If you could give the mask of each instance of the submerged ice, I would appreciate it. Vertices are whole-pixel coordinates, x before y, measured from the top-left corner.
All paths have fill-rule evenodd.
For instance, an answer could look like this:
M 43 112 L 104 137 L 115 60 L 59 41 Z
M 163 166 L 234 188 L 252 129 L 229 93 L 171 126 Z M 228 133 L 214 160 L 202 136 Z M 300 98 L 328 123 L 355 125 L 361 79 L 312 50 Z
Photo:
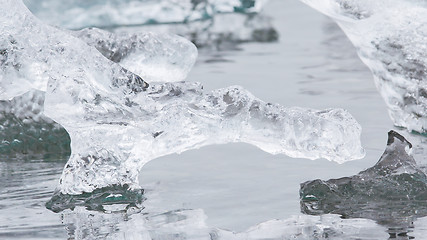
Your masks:
M 301 210 L 305 213 L 315 215 L 330 213 L 342 215 L 345 218 L 365 218 L 374 220 L 389 227 L 410 227 L 415 218 L 427 216 L 427 176 L 416 163 L 414 159 L 411 155 L 412 145 L 402 136 L 394 131 L 390 131 L 388 135 L 387 147 L 380 159 L 374 166 L 363 171 L 354 176 L 335 179 L 331 179 L 326 181 L 318 180 L 309 181 L 301 184 L 300 192 L 301 202 Z
M 360 145 L 360 126 L 347 111 L 340 109 L 314 110 L 295 107 L 288 108 L 263 102 L 238 85 L 205 93 L 199 83 L 174 82 L 168 83 L 170 75 L 168 67 L 174 60 L 184 76 L 195 55 L 193 46 L 186 53 L 181 47 L 190 46 L 182 39 L 168 35 L 133 35 L 132 42 L 97 30 L 86 30 L 73 34 L 43 24 L 32 15 L 21 2 L 14 0 L 2 0 L 0 19 L 2 35 L 0 39 L 1 52 L 0 99 L 7 100 L 35 90 L 45 92 L 44 114 L 66 129 L 71 139 L 71 156 L 64 169 L 59 186 L 59 194 L 79 194 L 117 185 L 128 186 L 132 189 L 138 188 L 137 178 L 139 170 L 148 161 L 166 154 L 177 153 L 207 145 L 234 142 L 244 142 L 255 145 L 270 153 L 282 153 L 293 157 L 324 158 L 338 162 L 342 162 L 363 157 L 364 152 Z M 147 70 L 147 77 L 162 82 L 149 85 L 139 76 L 126 69 L 126 59 L 149 54 L 146 62 L 142 61 L 135 71 L 143 75 L 145 67 L 153 63 L 166 64 L 156 71 Z M 181 62 L 180 58 L 187 57 L 188 61 Z M 72 35 L 80 36 L 86 43 Z M 148 46 L 148 53 L 141 50 Z M 183 51 L 184 56 L 176 51 Z
M 425 1 L 396 0 L 381 0 L 377 1 L 363 0 L 300 0 L 334 19 L 343 30 L 355 46 L 361 59 L 372 71 L 377 88 L 388 106 L 390 115 L 395 125 L 423 133 L 427 132 L 427 48 L 426 44 L 427 34 L 427 27 L 425 19 L 427 12 L 427 5 Z

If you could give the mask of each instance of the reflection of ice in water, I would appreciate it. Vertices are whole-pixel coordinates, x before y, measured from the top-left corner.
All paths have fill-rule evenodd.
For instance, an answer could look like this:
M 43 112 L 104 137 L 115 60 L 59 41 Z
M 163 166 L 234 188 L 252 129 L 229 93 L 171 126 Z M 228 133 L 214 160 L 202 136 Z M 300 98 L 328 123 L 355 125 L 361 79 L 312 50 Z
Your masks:
M 207 217 L 201 209 L 189 210 L 178 210 L 159 214 L 147 213 L 140 213 L 131 215 L 124 213 L 101 214 L 101 213 L 88 211 L 78 207 L 74 212 L 68 211 L 62 213 L 63 222 L 70 238 L 81 239 L 92 239 L 96 238 L 115 239 L 174 239 L 199 240 L 204 239 L 208 240 L 215 239 L 233 240 L 256 239 L 357 239 L 385 239 L 387 235 L 384 228 L 375 224 L 373 221 L 361 219 L 341 219 L 336 215 L 314 216 L 294 216 L 290 218 L 281 220 L 271 220 L 254 226 L 242 232 L 236 232 L 209 226 L 205 222 Z

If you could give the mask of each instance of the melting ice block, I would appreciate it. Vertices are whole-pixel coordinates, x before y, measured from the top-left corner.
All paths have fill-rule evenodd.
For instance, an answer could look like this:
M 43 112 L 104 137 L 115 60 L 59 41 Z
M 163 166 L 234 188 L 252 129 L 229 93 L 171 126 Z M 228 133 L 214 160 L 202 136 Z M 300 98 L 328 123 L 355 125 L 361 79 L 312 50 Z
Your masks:
M 87 28 L 76 32 L 70 31 L 71 34 L 81 39 L 91 46 L 95 47 L 99 51 L 107 58 L 119 64 L 129 70 L 137 74 L 146 81 L 151 82 L 166 82 L 183 81 L 195 63 L 197 56 L 197 49 L 192 43 L 185 39 L 176 35 L 170 34 L 157 34 L 149 32 L 145 33 L 135 33 L 131 34 L 125 33 L 111 33 L 100 29 L 92 28 Z
M 77 29 L 94 26 L 101 27 L 111 27 L 123 25 L 136 25 L 162 23 L 175 23 L 186 22 L 210 18 L 216 14 L 221 13 L 230 13 L 234 12 L 251 13 L 260 11 L 268 0 L 161 0 L 101 0 L 93 0 L 89 1 L 83 0 L 24 0 L 28 7 L 36 16 L 50 24 L 72 29 Z
M 427 1 L 393 0 L 300 0 L 334 19 L 343 30 L 355 46 L 361 59 L 371 69 L 377 87 L 389 108 L 389 113 L 395 125 L 404 127 L 408 129 L 423 133 L 427 131 L 427 28 L 426 20 L 427 12 Z
M 61 30 L 47 26 L 34 18 L 19 0 L 1 0 L 0 18 L 2 34 L 0 38 L 2 49 L 0 99 L 7 99 L 35 89 L 46 91 L 44 105 L 45 115 L 58 123 L 66 129 L 71 139 L 71 156 L 65 167 L 60 181 L 59 190 L 60 194 L 80 194 L 102 188 L 116 186 L 128 186 L 132 189 L 138 188 L 137 178 L 139 170 L 145 163 L 160 156 L 196 148 L 207 145 L 240 141 L 253 144 L 270 153 L 283 153 L 293 157 L 322 158 L 342 162 L 363 157 L 364 152 L 360 145 L 360 126 L 349 113 L 341 109 L 330 109 L 321 111 L 299 108 L 287 108 L 261 101 L 240 87 L 231 87 L 204 93 L 200 84 L 182 82 L 153 84 L 149 86 L 138 76 L 106 58 L 93 47 Z
M 246 142 L 257 146 L 263 150 L 274 154 L 283 153 L 293 157 L 316 158 L 325 158 L 339 162 L 364 157 L 364 152 L 360 146 L 360 126 L 345 110 L 335 109 L 321 111 L 299 108 L 287 108 L 263 102 L 240 87 L 232 87 L 216 90 L 210 93 L 204 93 L 199 83 L 170 83 L 152 85 L 144 91 L 137 94 L 128 94 L 120 89 L 100 89 L 85 81 L 55 81 L 50 85 L 46 96 L 45 111 L 47 115 L 62 125 L 70 133 L 72 153 L 61 178 L 60 188 L 63 193 L 76 194 L 115 184 L 128 184 L 133 187 L 137 187 L 137 178 L 139 170 L 144 164 L 151 160 L 167 154 L 177 153 L 211 144 L 235 142 Z
M 331 179 L 327 181 L 317 180 L 309 181 L 301 184 L 300 194 L 301 200 L 301 208 L 304 213 L 317 215 L 318 214 L 332 213 L 341 215 L 345 218 L 366 218 L 374 220 L 385 225 L 392 226 L 409 224 L 408 227 L 415 217 L 420 217 L 427 216 L 427 176 L 417 165 L 414 159 L 410 154 L 412 146 L 404 137 L 393 131 L 389 131 L 387 147 L 384 153 L 376 164 L 372 167 L 363 171 L 356 175 L 337 179 Z
M 42 23 L 32 15 L 21 1 L 1 0 L 2 7 L 0 11 L 1 30 L 0 45 L 0 100 L 8 100 L 32 90 L 46 91 L 48 81 L 62 80 L 67 81 L 81 81 L 85 79 L 95 82 L 101 87 L 107 85 L 113 81 L 115 86 L 125 85 L 131 88 L 131 91 L 138 92 L 147 86 L 141 78 L 117 64 L 107 59 L 94 48 L 62 31 L 46 25 Z

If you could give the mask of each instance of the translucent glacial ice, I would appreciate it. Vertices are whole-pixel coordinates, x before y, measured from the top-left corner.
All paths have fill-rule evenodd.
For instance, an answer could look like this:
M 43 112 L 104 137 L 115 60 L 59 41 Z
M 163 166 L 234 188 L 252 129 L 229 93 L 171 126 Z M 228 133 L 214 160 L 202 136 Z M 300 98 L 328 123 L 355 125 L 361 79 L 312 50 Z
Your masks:
M 49 88 L 46 97 L 45 113 L 65 128 L 70 135 L 72 153 L 61 178 L 60 188 L 62 193 L 75 194 L 92 191 L 97 188 L 117 184 L 128 184 L 133 187 L 137 187 L 137 178 L 139 170 L 146 162 L 167 154 L 177 153 L 211 144 L 234 142 L 246 142 L 257 146 L 263 150 L 274 154 L 283 153 L 293 157 L 301 157 L 313 159 L 321 157 L 339 162 L 363 157 L 364 153 L 360 146 L 360 126 L 346 111 L 338 109 L 320 111 L 298 108 L 286 108 L 262 102 L 240 87 L 232 87 L 216 90 L 210 93 L 204 93 L 199 83 L 168 83 L 151 86 L 138 94 L 125 94 L 119 89 L 110 88 L 105 91 L 85 82 L 65 81 L 56 81 Z M 74 89 L 84 89 L 76 95 Z
M 94 0 L 90 1 L 80 0 L 61 1 L 49 0 L 23 0 L 29 8 L 37 17 L 50 24 L 71 29 L 78 29 L 95 26 L 98 27 L 111 27 L 125 25 L 137 25 L 163 23 L 177 23 L 188 22 L 210 18 L 219 13 L 231 13 L 235 12 L 248 13 L 259 12 L 268 0 L 159 0 Z
M 71 34 L 83 40 L 88 44 L 95 47 L 107 58 L 138 74 L 146 80 L 153 81 L 183 81 L 192 67 L 197 57 L 197 49 L 192 43 L 178 36 L 169 34 L 142 33 L 129 35 L 125 33 L 115 34 L 98 29 L 85 29 L 80 31 L 70 31 Z M 16 97 L 10 101 L 0 101 L 0 120 L 3 129 L 0 133 L 0 155 L 38 154 L 55 153 L 64 154 L 69 153 L 69 138 L 67 132 L 61 127 L 43 114 L 45 93 L 38 90 L 32 90 L 24 94 Z M 47 84 L 42 80 L 36 80 L 37 84 Z M 17 57 L 8 52 L 8 57 Z M 20 65 L 24 65 L 17 62 L 11 64 Z M 50 63 L 44 63 L 48 68 Z M 18 96 L 21 92 L 13 93 Z M 165 67 L 169 71 L 162 71 Z M 31 57 L 27 63 L 32 62 Z M 22 91 L 28 91 L 25 87 Z
M 141 33 L 112 33 L 96 28 L 89 28 L 78 31 L 70 31 L 71 34 L 83 40 L 89 45 L 94 47 L 107 58 L 114 62 L 118 63 L 125 68 L 137 74 L 146 81 L 151 82 L 167 82 L 182 81 L 186 79 L 188 73 L 195 63 L 197 56 L 197 48 L 190 42 L 184 38 L 171 34 L 164 33 L 162 34 L 156 34 L 151 32 Z M 169 71 L 163 71 L 166 67 Z
M 138 188 L 137 177 L 140 168 L 147 162 L 162 155 L 181 152 L 207 145 L 240 141 L 253 144 L 270 153 L 283 153 L 293 157 L 322 158 L 342 162 L 363 157 L 364 152 L 360 145 L 360 125 L 343 109 L 330 109 L 321 111 L 299 108 L 287 108 L 263 102 L 240 87 L 231 87 L 204 93 L 200 84 L 183 82 L 148 84 L 140 77 L 106 58 L 93 47 L 63 31 L 43 24 L 30 13 L 20 1 L 2 0 L 3 7 L 0 15 L 2 35 L 0 41 L 2 48 L 0 99 L 9 99 L 34 90 L 45 91 L 44 114 L 65 128 L 71 139 L 71 156 L 63 171 L 59 186 L 59 194 L 79 194 L 105 187 L 128 184 L 131 189 Z
M 365 170 L 354 176 L 324 181 L 319 179 L 302 183 L 300 188 L 301 206 L 301 211 L 308 214 L 317 215 L 329 213 L 339 214 L 346 218 L 365 218 L 374 220 L 383 225 L 393 228 L 398 227 L 402 229 L 410 228 L 417 217 L 422 217 L 427 216 L 427 176 L 416 163 L 414 159 L 411 155 L 412 145 L 402 136 L 394 131 L 390 131 L 388 135 L 387 147 L 380 159 L 374 166 Z
M 300 0 L 334 19 L 343 30 L 355 46 L 361 59 L 372 71 L 377 88 L 384 99 L 389 109 L 389 113 L 396 126 L 400 126 L 412 130 L 423 133 L 427 132 L 427 47 L 426 43 L 427 35 L 427 27 L 425 19 L 427 12 L 427 6 L 426 1 L 396 0 L 380 0 L 376 1 L 364 0 Z

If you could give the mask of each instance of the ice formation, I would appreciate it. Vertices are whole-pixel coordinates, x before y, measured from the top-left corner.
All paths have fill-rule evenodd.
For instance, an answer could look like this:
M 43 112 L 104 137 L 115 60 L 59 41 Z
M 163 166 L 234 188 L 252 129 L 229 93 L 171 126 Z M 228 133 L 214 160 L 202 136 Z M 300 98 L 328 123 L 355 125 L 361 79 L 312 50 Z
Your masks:
M 371 69 L 377 87 L 389 108 L 389 113 L 395 125 L 423 133 L 427 132 L 427 47 L 426 43 L 427 35 L 427 27 L 425 19 L 427 12 L 427 6 L 426 1 L 394 0 L 300 0 L 334 19 L 343 30 L 355 46 L 361 59 Z
M 248 13 L 259 12 L 268 0 L 165 0 L 93 0 L 89 1 L 81 0 L 64 0 L 60 1 L 54 0 L 24 0 L 31 11 L 38 17 L 44 21 L 51 24 L 71 29 L 78 29 L 95 26 L 100 27 L 110 27 L 126 25 L 135 25 L 165 23 L 175 23 L 188 22 L 210 18 L 219 13 L 230 13 L 235 12 Z
M 89 45 L 94 47 L 99 51 L 107 58 L 114 62 L 118 63 L 125 68 L 137 74 L 146 81 L 151 82 L 168 82 L 183 81 L 195 63 L 197 56 L 197 49 L 192 43 L 185 39 L 176 35 L 168 34 L 156 34 L 151 32 L 130 34 L 126 33 L 111 33 L 100 29 L 92 28 L 87 28 L 76 32 L 70 31 L 71 34 L 83 40 Z
M 108 59 L 93 47 L 63 31 L 43 24 L 33 16 L 19 0 L 2 0 L 3 7 L 0 11 L 1 29 L 1 66 L 0 99 L 9 99 L 33 90 L 46 91 L 43 113 L 66 129 L 71 139 L 71 156 L 64 169 L 59 186 L 59 194 L 80 194 L 104 187 L 128 185 L 132 189 L 138 188 L 137 178 L 139 170 L 146 162 L 166 154 L 177 153 L 207 145 L 240 141 L 253 144 L 270 153 L 283 153 L 293 157 L 322 158 L 342 162 L 363 157 L 364 152 L 360 145 L 360 125 L 343 109 L 330 109 L 321 111 L 299 108 L 287 108 L 261 101 L 240 87 L 231 87 L 204 94 L 201 84 L 184 82 L 148 84 L 140 77 Z M 164 71 L 168 71 L 166 64 Z
M 415 217 L 420 217 L 427 216 L 427 176 L 417 165 L 414 158 L 410 155 L 412 146 L 404 137 L 393 131 L 389 131 L 387 147 L 384 153 L 376 164 L 372 167 L 363 171 L 356 175 L 337 179 L 331 179 L 327 181 L 317 180 L 309 181 L 301 184 L 300 194 L 301 200 L 301 208 L 304 213 L 315 215 L 329 213 L 339 214 L 346 218 L 364 218 L 371 219 L 388 226 L 400 226 L 405 225 L 410 226 Z
M 320 111 L 298 108 L 286 108 L 262 102 L 240 87 L 231 87 L 204 94 L 199 83 L 174 83 L 154 85 L 137 94 L 130 93 L 119 88 L 107 87 L 101 88 L 86 81 L 54 81 L 49 87 L 45 103 L 45 113 L 64 127 L 70 135 L 72 153 L 61 178 L 60 188 L 62 193 L 75 194 L 114 184 L 128 184 L 136 188 L 138 171 L 146 162 L 164 155 L 201 147 L 206 145 L 233 142 L 244 142 L 252 144 L 270 153 L 283 153 L 293 157 L 301 157 L 313 159 L 321 157 L 340 162 L 363 157 L 363 151 L 360 146 L 360 126 L 346 111 L 338 109 Z

